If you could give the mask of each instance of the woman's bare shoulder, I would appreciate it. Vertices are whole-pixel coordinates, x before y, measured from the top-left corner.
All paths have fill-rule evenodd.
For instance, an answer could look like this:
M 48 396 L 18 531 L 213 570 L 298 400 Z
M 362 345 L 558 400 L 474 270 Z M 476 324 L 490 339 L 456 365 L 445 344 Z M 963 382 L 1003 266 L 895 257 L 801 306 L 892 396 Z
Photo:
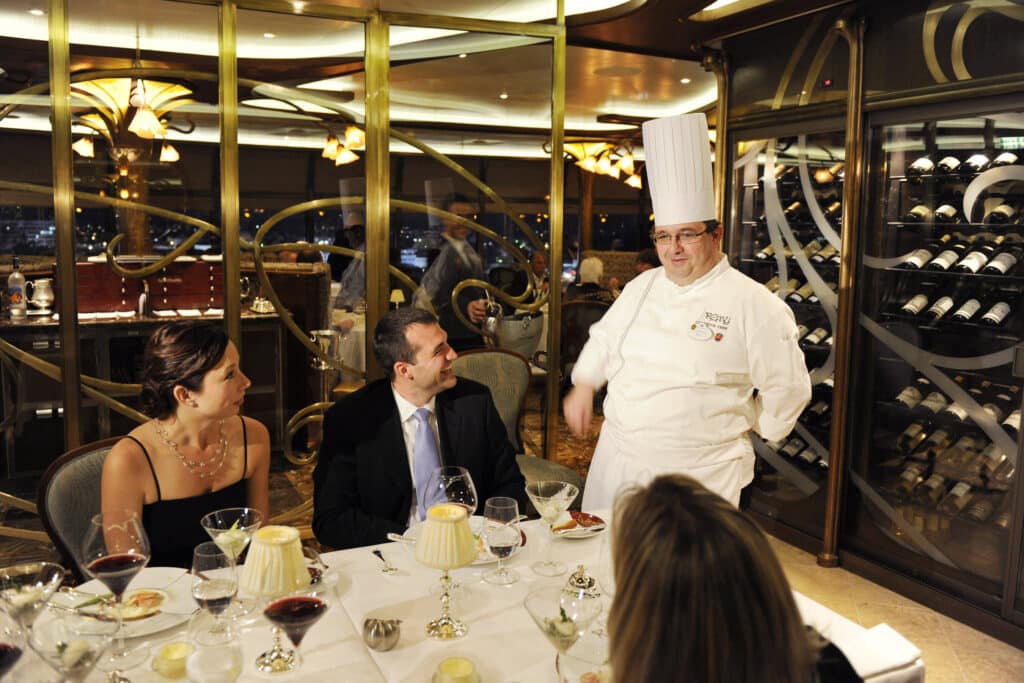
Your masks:
M 243 416 L 242 419 L 245 424 L 247 440 L 250 446 L 269 445 L 270 440 L 269 431 L 265 425 L 260 421 L 253 418 Z
M 145 449 L 145 441 L 137 429 L 130 434 L 131 438 L 126 437 L 117 442 L 111 449 L 104 462 L 104 473 L 110 473 L 125 476 L 140 476 L 149 472 L 148 454 Z

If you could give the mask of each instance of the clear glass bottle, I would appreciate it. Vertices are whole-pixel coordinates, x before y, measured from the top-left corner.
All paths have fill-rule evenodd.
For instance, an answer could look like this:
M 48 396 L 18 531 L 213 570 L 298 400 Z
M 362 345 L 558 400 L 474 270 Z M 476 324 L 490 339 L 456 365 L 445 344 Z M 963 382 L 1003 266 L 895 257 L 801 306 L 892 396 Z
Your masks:
M 20 270 L 21 266 L 20 260 L 18 256 L 14 256 L 12 260 L 12 270 L 7 279 L 7 294 L 9 315 L 11 319 L 18 320 L 23 319 L 27 316 L 26 285 L 26 279 L 24 275 Z

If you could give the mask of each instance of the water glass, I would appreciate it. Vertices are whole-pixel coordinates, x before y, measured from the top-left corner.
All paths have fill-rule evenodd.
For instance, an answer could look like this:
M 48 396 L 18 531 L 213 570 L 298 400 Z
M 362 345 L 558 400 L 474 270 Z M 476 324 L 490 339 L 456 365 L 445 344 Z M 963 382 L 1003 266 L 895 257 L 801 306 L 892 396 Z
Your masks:
M 504 559 L 512 555 L 521 544 L 522 537 L 518 522 L 519 514 L 517 501 L 510 497 L 499 497 L 487 498 L 484 509 L 484 517 L 483 540 L 490 553 L 498 558 L 498 567 L 482 575 L 485 581 L 499 585 L 507 585 L 517 582 L 520 578 L 517 572 L 503 566 Z

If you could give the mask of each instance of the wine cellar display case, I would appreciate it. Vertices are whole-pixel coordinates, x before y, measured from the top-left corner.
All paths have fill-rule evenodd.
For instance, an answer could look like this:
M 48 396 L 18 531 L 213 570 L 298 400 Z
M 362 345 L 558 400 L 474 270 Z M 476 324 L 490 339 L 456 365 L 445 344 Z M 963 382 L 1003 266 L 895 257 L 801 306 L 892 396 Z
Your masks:
M 812 387 L 812 398 L 789 436 L 775 443 L 753 436 L 757 460 L 754 483 L 750 489 L 749 508 L 820 540 L 822 534 L 827 474 L 830 461 L 831 420 L 834 384 L 834 336 L 841 243 L 839 232 L 845 171 L 843 135 L 834 131 L 775 138 L 743 140 L 734 151 L 735 228 L 729 239 L 731 262 L 742 272 L 761 283 L 787 303 L 793 312 Z
M 860 304 L 854 343 L 858 382 L 852 395 L 856 420 L 852 432 L 863 436 L 850 442 L 849 499 L 844 524 L 844 545 L 867 558 L 997 612 L 1007 581 L 1019 445 L 1022 382 L 1013 359 L 1024 332 L 1020 308 L 1024 291 L 1024 228 L 1019 211 L 1024 201 L 1024 117 L 1016 110 L 958 116 L 939 109 L 878 115 L 868 128 L 868 166 L 877 172 L 869 179 L 858 281 Z

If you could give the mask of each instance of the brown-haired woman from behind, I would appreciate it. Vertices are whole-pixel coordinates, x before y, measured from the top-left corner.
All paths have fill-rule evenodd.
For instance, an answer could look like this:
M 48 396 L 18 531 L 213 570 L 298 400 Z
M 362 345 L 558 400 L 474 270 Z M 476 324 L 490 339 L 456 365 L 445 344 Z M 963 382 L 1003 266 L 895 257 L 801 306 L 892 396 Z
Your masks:
M 790 587 L 764 534 L 749 517 L 687 476 L 666 474 L 623 494 L 616 504 L 612 548 L 616 590 L 608 621 L 611 665 L 615 683 L 802 683 L 814 680 L 812 651 Z
M 157 329 L 146 344 L 143 359 L 142 411 L 152 419 L 135 428 L 112 448 L 103 465 L 101 494 L 104 519 L 113 519 L 128 512 L 139 515 L 152 545 L 150 565 L 190 567 L 194 546 L 209 539 L 199 523 L 204 514 L 223 508 L 248 506 L 259 510 L 266 521 L 269 511 L 268 485 L 270 454 L 269 432 L 261 422 L 240 415 L 246 389 L 252 384 L 239 367 L 239 351 L 220 328 L 194 320 L 169 323 Z

